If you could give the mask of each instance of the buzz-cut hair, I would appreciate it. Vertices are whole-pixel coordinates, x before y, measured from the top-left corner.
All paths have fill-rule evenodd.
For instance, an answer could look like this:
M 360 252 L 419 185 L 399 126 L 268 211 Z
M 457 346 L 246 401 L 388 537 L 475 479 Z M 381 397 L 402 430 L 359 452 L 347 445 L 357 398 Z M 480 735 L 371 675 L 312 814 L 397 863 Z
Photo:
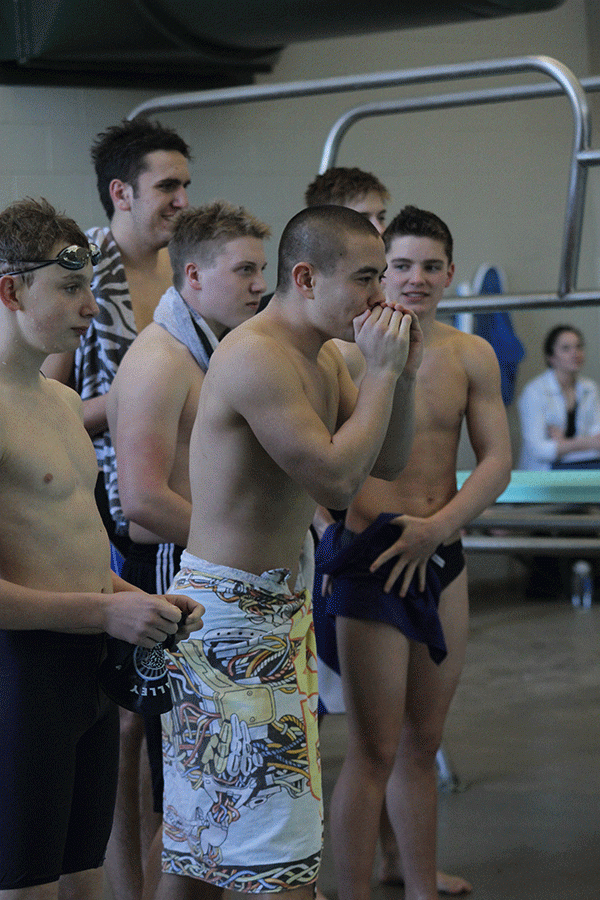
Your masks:
M 97 186 L 101 202 L 110 221 L 116 211 L 110 194 L 110 184 L 115 178 L 132 185 L 135 195 L 140 174 L 148 168 L 146 155 L 157 150 L 180 152 L 189 161 L 191 157 L 190 148 L 174 129 L 162 125 L 157 121 L 151 121 L 141 114 L 130 120 L 126 119 L 98 134 L 91 148 L 92 161 L 96 172 Z
M 305 193 L 305 202 L 307 207 L 318 206 L 330 204 L 342 206 L 349 206 L 355 201 L 363 199 L 369 192 L 375 192 L 379 194 L 384 202 L 389 200 L 390 195 L 388 190 L 375 175 L 355 167 L 333 167 L 318 175 L 308 187 Z
M 345 206 L 325 205 L 306 208 L 298 213 L 289 221 L 284 230 L 280 241 L 278 253 L 278 268 L 276 293 L 285 294 L 289 291 L 292 283 L 292 271 L 297 262 L 308 262 L 318 271 L 327 276 L 334 273 L 339 261 L 347 254 L 348 240 L 351 234 L 381 237 L 373 225 L 361 214 Z
M 450 230 L 443 220 L 433 213 L 408 204 L 401 211 L 387 226 L 382 236 L 385 244 L 386 252 L 389 252 L 393 238 L 409 236 L 432 239 L 441 242 L 450 265 L 453 260 L 453 240 Z
M 238 238 L 249 237 L 260 239 L 268 238 L 271 233 L 270 227 L 251 214 L 242 206 L 235 206 L 224 200 L 217 200 L 199 207 L 185 209 L 177 217 L 174 232 L 168 246 L 168 250 L 173 271 L 173 284 L 179 291 L 185 282 L 185 266 L 192 258 L 201 267 L 210 267 L 228 242 Z
M 43 261 L 49 257 L 54 247 L 60 242 L 89 249 L 88 238 L 74 220 L 59 212 L 45 199 L 25 198 L 14 202 L 0 213 L 0 276 L 4 273 L 20 268 L 27 262 Z M 25 283 L 30 286 L 34 280 L 36 271 L 22 275 Z

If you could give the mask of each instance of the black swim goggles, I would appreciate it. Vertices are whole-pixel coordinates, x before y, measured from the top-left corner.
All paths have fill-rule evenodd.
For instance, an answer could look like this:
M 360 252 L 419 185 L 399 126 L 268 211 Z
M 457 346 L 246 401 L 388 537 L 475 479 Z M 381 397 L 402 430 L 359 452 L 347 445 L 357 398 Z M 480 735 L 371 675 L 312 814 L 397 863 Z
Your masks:
M 89 259 L 94 266 L 100 261 L 102 254 L 98 246 L 93 243 L 89 243 L 89 249 L 76 245 L 72 245 L 65 248 L 59 252 L 56 258 L 49 260 L 43 260 L 39 261 L 35 260 L 22 260 L 29 268 L 4 273 L 0 272 L 0 276 L 5 275 L 16 276 L 28 273 L 55 263 L 68 270 L 79 270 L 85 267 Z

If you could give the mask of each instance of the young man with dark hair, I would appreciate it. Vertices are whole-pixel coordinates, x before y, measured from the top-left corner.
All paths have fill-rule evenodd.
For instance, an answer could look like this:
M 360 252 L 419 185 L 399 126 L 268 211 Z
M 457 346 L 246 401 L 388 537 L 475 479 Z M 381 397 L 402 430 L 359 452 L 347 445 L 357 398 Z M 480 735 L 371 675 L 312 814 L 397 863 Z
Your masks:
M 341 206 L 305 208 L 287 224 L 280 242 L 277 290 L 265 310 L 237 327 L 218 344 L 205 377 L 190 446 L 192 514 L 189 538 L 173 588 L 207 598 L 206 627 L 192 635 L 180 652 L 167 655 L 175 707 L 163 720 L 165 793 L 163 874 L 156 898 L 171 898 L 174 880 L 195 879 L 197 897 L 218 897 L 226 889 L 256 893 L 293 892 L 301 900 L 312 898 L 320 860 L 322 833 L 321 791 L 316 714 L 317 699 L 316 666 L 309 586 L 303 583 L 300 555 L 317 503 L 339 507 L 348 504 L 370 471 L 393 479 L 405 460 L 412 436 L 413 383 L 422 350 L 417 318 L 385 300 L 381 288 L 386 259 L 380 235 L 362 216 Z M 357 391 L 331 338 L 357 341 L 366 359 L 366 373 Z
M 172 282 L 172 272 L 166 247 L 172 235 L 178 215 L 188 205 L 187 188 L 190 182 L 188 145 L 171 129 L 141 117 L 112 126 L 96 137 L 92 150 L 100 197 L 111 225 L 91 229 L 87 236 L 101 248 L 102 259 L 94 274 L 92 288 L 100 313 L 73 352 L 50 358 L 44 367 L 45 373 L 73 386 L 83 399 L 84 423 L 94 442 L 100 472 L 96 488 L 96 500 L 112 543 L 125 556 L 130 542 L 118 495 L 116 461 L 106 419 L 106 396 L 122 358 L 138 333 L 151 322 L 158 301 Z M 141 857 L 160 823 L 152 814 L 149 791 L 138 787 L 149 780 L 142 719 L 134 713 L 121 709 L 121 764 L 115 826 L 108 853 L 107 868 L 116 900 L 140 900 L 142 871 Z
M 305 197 L 308 207 L 317 203 L 342 205 L 357 211 L 366 217 L 382 235 L 385 230 L 386 203 L 389 199 L 389 193 L 386 187 L 372 174 L 355 167 L 349 168 L 339 167 L 330 169 L 315 178 L 306 191 Z M 320 580 L 313 604 L 319 658 L 320 700 L 321 715 L 325 713 L 328 702 L 332 704 L 329 711 L 340 712 L 344 709 L 339 672 L 334 619 L 326 613 L 324 599 L 320 596 Z M 384 800 L 380 824 L 380 840 L 382 855 L 380 878 L 383 883 L 402 884 L 403 880 L 395 837 Z M 443 893 L 462 893 L 470 889 L 470 885 L 462 878 L 438 870 L 437 877 L 438 890 Z M 312 524 L 318 537 L 333 520 L 331 511 L 319 509 Z M 359 353 L 347 360 L 353 377 L 359 376 L 362 366 L 362 360 Z M 452 260 L 452 237 L 446 228 L 441 236 L 449 259 Z M 435 236 L 440 237 L 439 226 Z
M 98 308 L 90 288 L 93 264 L 99 263 L 99 252 L 71 219 L 57 213 L 46 201 L 23 200 L 0 212 L 0 508 L 3 512 L 0 533 L 0 660 L 2 755 L 0 770 L 0 896 L 50 900 L 60 897 L 100 900 L 102 893 L 102 864 L 111 826 L 116 790 L 118 758 L 118 711 L 100 690 L 98 672 L 107 634 L 147 648 L 197 627 L 203 609 L 187 597 L 150 596 L 111 573 L 109 541 L 93 500 L 98 463 L 82 423 L 81 399 L 68 387 L 42 376 L 40 367 L 47 354 L 74 350 Z M 178 627 L 182 613 L 188 614 L 187 625 Z
M 424 340 L 423 360 L 416 377 L 416 427 L 413 448 L 402 474 L 389 483 L 370 476 L 348 507 L 344 523 L 332 524 L 319 543 L 317 569 L 334 575 L 328 609 L 335 617 L 349 733 L 349 749 L 332 798 L 331 827 L 340 900 L 367 900 L 384 796 L 401 858 L 384 860 L 388 871 L 401 870 L 407 900 L 436 900 L 437 755 L 446 715 L 462 669 L 468 629 L 467 580 L 459 530 L 496 499 L 510 479 L 511 457 L 508 427 L 500 390 L 499 367 L 493 349 L 484 339 L 463 333 L 436 320 L 436 309 L 453 277 L 452 240 L 447 226 L 436 215 L 409 205 L 390 224 L 384 234 L 387 263 L 385 290 L 388 302 L 401 304 L 418 317 Z M 456 485 L 457 452 L 463 419 L 478 463 L 460 491 Z M 365 367 L 354 344 L 340 347 L 360 380 Z
M 148 155 L 158 151 L 178 154 L 188 160 L 190 159 L 190 148 L 175 130 L 164 126 L 156 121 L 152 121 L 143 116 L 139 116 L 131 120 L 124 120 L 119 124 L 108 128 L 97 136 L 92 146 L 91 152 L 92 160 L 96 174 L 99 196 L 109 221 L 112 221 L 115 211 L 115 200 L 111 186 L 112 182 L 116 179 L 131 185 L 135 196 L 139 196 L 139 178 L 141 173 L 151 168 L 152 162 L 148 159 Z
M 172 282 L 172 272 L 166 247 L 173 233 L 178 214 L 188 205 L 187 190 L 190 180 L 188 166 L 190 147 L 171 129 L 140 117 L 111 127 L 97 136 L 91 149 L 100 197 L 111 225 L 92 229 L 87 234 L 102 250 L 102 262 L 95 272 L 92 289 L 102 313 L 98 321 L 93 323 L 74 354 L 66 354 L 48 361 L 44 371 L 74 386 L 84 401 L 85 424 L 93 439 L 103 476 L 98 489 L 99 504 L 114 543 L 122 549 L 127 545 L 121 539 L 127 530 L 119 509 L 114 456 L 106 421 L 105 399 L 122 357 L 139 332 L 150 322 L 159 299 Z M 108 494 L 109 514 L 103 494 Z

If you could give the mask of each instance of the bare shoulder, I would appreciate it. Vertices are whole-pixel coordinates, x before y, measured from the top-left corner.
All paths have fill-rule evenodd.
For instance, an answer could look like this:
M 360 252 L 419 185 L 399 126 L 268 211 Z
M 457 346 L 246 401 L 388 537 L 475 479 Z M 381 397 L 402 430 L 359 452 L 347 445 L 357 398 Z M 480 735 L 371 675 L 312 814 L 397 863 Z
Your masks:
M 260 330 L 244 327 L 249 323 L 242 323 L 225 336 L 214 351 L 202 387 L 200 407 L 204 414 L 209 413 L 219 419 L 223 416 L 239 416 L 246 419 L 251 411 L 260 407 L 282 388 L 286 366 L 285 353 L 279 342 Z
M 163 328 L 155 323 L 151 323 L 142 330 L 127 351 L 117 371 L 113 384 L 113 393 L 120 397 L 137 394 L 147 388 L 157 388 L 162 382 L 169 382 L 173 388 L 180 387 L 199 371 L 199 367 L 186 347 Z
M 471 378 L 480 382 L 486 382 L 491 385 L 499 387 L 500 377 L 500 371 L 498 359 L 494 350 L 488 341 L 478 335 L 463 334 L 463 340 L 465 367 Z
M 46 379 L 46 385 L 49 392 L 62 402 L 67 404 L 77 415 L 77 416 L 83 420 L 83 406 L 81 398 L 75 390 L 59 381 L 52 379 Z
M 360 357 L 364 359 L 355 344 L 339 340 L 333 339 L 326 342 L 321 349 L 319 356 L 320 361 L 326 363 L 332 368 L 339 372 L 340 369 L 351 371 L 352 361 L 354 357 L 351 350 L 355 349 Z M 360 364 L 354 363 L 356 369 L 360 368 Z
M 468 374 L 474 377 L 488 375 L 493 376 L 500 370 L 495 352 L 489 342 L 480 336 L 465 332 L 437 321 L 434 340 L 451 352 L 456 354 Z
M 297 341 L 294 331 L 272 319 L 260 323 L 258 317 L 241 324 L 223 339 L 213 354 L 202 392 L 201 402 L 204 413 L 241 415 L 256 431 L 270 427 L 275 431 L 280 427 L 275 421 L 286 416 L 301 417 L 318 409 L 325 416 L 323 406 L 338 404 L 340 373 L 346 372 L 346 379 L 351 383 L 339 351 L 329 341 L 321 347 L 316 358 L 306 354 L 301 342 Z
M 238 326 L 222 339 L 211 358 L 209 369 L 210 381 L 214 382 L 215 378 L 226 379 L 227 385 L 251 388 L 260 382 L 271 379 L 278 373 L 283 373 L 291 369 L 290 356 L 292 346 L 278 329 L 271 330 L 250 320 Z
M 119 367 L 119 372 L 125 364 L 125 369 L 142 371 L 148 362 L 155 364 L 161 361 L 177 363 L 191 355 L 185 346 L 161 326 L 155 323 L 150 323 L 137 336 L 127 351 Z
M 364 356 L 358 347 L 355 343 L 335 339 L 328 343 L 334 346 L 340 355 L 349 371 L 352 380 L 357 383 L 361 380 L 364 374 L 366 365 Z

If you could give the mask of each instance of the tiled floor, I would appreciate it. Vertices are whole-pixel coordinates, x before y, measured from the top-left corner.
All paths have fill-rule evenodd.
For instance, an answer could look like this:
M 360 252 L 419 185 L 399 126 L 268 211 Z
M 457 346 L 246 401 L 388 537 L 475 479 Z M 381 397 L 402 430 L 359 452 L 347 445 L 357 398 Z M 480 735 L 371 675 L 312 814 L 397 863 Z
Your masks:
M 575 610 L 566 602 L 533 602 L 523 600 L 521 591 L 499 589 L 472 592 L 471 634 L 465 670 L 447 724 L 444 749 L 460 781 L 460 792 L 440 792 L 439 817 L 439 866 L 463 875 L 474 884 L 473 900 L 600 900 L 600 602 L 590 610 Z M 345 721 L 343 715 L 325 718 L 321 734 L 326 809 L 345 750 Z M 327 834 L 320 886 L 331 900 L 337 897 Z M 373 882 L 374 900 L 401 900 L 403 893 L 400 888 L 384 888 Z
M 472 598 L 471 634 L 465 670 L 447 724 L 444 748 L 459 779 L 461 790 L 456 793 L 439 792 L 439 866 L 466 877 L 474 884 L 473 900 L 598 900 L 600 889 L 600 604 L 589 610 L 575 610 L 566 602 L 528 602 L 500 591 L 484 600 L 476 595 Z M 345 737 L 344 717 L 326 718 L 321 733 L 326 798 L 330 795 L 343 752 Z M 336 897 L 330 848 L 327 840 L 320 884 L 328 897 Z M 403 891 L 374 884 L 374 900 L 401 899 Z

